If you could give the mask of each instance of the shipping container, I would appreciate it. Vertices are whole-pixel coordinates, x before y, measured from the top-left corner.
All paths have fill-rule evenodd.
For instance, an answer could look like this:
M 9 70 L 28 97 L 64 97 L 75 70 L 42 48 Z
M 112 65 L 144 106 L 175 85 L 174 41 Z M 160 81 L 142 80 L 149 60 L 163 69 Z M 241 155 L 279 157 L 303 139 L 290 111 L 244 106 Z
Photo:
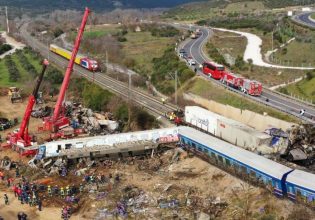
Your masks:
M 272 137 L 266 133 L 260 132 L 244 124 L 212 112 L 200 107 L 196 106 L 185 106 L 185 122 L 190 125 L 199 128 L 224 140 L 240 147 L 245 148 L 251 150 L 257 150 L 266 152 L 273 150 L 269 146 L 271 142 Z
M 185 122 L 191 125 L 199 128 L 214 135 L 216 135 L 217 131 L 217 120 L 223 118 L 223 116 L 221 116 L 215 113 L 209 111 L 203 108 L 196 106 L 186 106 L 185 109 Z
M 259 150 L 260 147 L 264 146 L 268 146 L 271 142 L 272 137 L 269 135 L 258 131 L 248 126 L 236 121 L 226 118 L 220 118 L 222 119 L 218 119 L 217 130 L 217 136 L 224 140 L 241 147 L 244 148 L 252 150 Z

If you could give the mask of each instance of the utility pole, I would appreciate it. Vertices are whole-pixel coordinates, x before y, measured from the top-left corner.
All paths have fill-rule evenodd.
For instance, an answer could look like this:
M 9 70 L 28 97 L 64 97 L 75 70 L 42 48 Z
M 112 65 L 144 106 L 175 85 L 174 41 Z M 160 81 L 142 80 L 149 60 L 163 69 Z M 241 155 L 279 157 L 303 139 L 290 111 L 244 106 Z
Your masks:
M 273 34 L 274 36 L 274 29 L 272 32 L 272 47 L 271 56 L 271 60 L 273 63 L 274 53 L 273 55 L 274 45 L 273 47 L 274 42 L 273 44 L 274 39 Z
M 8 15 L 7 6 L 5 6 L 6 16 L 7 32 L 8 35 L 9 33 L 10 29 L 9 31 L 9 26 Z
M 128 69 L 127 72 L 129 77 L 128 84 L 128 129 L 130 129 L 131 117 L 131 72 L 128 72 Z
M 176 70 L 175 73 L 175 104 L 177 108 L 177 75 L 178 75 Z
M 106 61 L 105 59 L 106 64 L 105 62 L 106 72 L 107 72 L 109 62 L 108 57 L 108 53 L 106 49 Z

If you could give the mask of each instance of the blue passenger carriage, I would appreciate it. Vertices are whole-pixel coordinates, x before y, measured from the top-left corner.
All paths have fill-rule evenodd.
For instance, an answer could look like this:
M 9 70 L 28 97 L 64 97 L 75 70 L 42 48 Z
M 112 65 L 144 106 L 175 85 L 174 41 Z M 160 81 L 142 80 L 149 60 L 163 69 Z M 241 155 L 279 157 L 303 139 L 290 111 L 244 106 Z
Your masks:
M 281 197 L 286 195 L 286 186 L 285 182 L 288 174 L 293 171 L 292 169 L 251 152 L 245 150 L 223 141 L 198 131 L 189 127 L 180 127 L 179 132 L 180 142 L 182 146 L 215 164 L 222 167 L 226 170 L 251 181 L 257 182 L 265 185 L 272 190 L 275 195 Z
M 289 174 L 287 178 L 286 185 L 288 192 L 288 196 L 291 200 L 306 203 L 314 206 L 315 204 L 315 175 L 310 173 L 299 170 L 294 170 L 293 172 Z

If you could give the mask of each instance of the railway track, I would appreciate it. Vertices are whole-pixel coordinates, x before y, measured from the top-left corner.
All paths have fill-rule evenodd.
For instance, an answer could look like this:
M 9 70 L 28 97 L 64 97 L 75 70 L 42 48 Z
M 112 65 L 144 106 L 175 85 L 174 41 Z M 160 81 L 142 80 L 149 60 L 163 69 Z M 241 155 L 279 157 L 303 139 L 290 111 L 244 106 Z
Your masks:
M 114 79 L 108 76 L 103 73 L 97 72 L 93 73 L 79 66 L 75 65 L 74 68 L 74 74 L 83 77 L 92 82 L 100 86 L 105 89 L 107 89 L 127 100 L 133 101 L 134 103 L 142 106 L 152 113 L 157 116 L 161 116 L 165 114 L 165 112 L 172 111 L 177 109 L 177 107 L 169 103 L 163 104 L 159 98 L 155 97 L 140 89 L 133 87 L 129 88 L 128 84 Z M 69 61 L 51 52 L 49 52 L 49 48 L 45 45 L 32 37 L 27 31 L 27 22 L 21 26 L 20 30 L 23 37 L 29 46 L 38 51 L 44 56 L 49 57 L 50 61 L 63 68 L 66 68 Z

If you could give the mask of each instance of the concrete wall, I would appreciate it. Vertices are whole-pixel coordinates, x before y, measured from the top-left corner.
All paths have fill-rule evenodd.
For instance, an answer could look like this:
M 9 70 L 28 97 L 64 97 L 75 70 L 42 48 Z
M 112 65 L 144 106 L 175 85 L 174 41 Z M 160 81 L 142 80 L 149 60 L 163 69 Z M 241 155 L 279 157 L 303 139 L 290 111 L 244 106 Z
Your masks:
M 199 105 L 200 105 L 209 110 L 218 114 L 220 114 L 225 117 L 230 118 L 245 124 L 256 129 L 256 130 L 263 131 L 268 128 L 274 127 L 283 129 L 284 130 L 291 127 L 295 123 L 291 123 L 272 117 L 267 115 L 263 115 L 247 110 L 243 110 L 227 105 L 222 104 L 211 100 L 208 100 L 199 96 L 190 93 L 188 94 L 184 93 L 184 99 L 187 100 L 192 101 Z

